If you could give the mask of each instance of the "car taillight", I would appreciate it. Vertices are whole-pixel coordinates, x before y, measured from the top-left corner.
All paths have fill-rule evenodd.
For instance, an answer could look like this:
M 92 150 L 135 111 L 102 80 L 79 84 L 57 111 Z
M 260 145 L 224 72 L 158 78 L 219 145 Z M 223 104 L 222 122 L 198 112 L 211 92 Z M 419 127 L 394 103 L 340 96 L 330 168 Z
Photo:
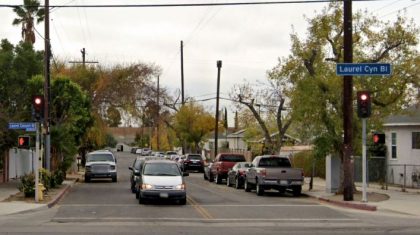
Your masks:
M 245 171 L 244 170 L 239 170 L 238 172 L 240 176 L 241 174 L 241 176 L 245 174 Z
M 259 171 L 260 175 L 264 177 L 268 174 L 267 173 L 265 169 L 263 169 Z

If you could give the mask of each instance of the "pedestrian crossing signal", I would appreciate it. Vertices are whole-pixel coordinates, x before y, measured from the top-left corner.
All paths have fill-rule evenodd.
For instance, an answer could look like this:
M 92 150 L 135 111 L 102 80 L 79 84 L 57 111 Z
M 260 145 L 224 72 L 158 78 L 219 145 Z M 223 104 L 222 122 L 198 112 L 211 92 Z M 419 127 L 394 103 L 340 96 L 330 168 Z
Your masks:
M 30 136 L 19 136 L 18 139 L 18 147 L 21 148 L 29 148 L 30 146 Z

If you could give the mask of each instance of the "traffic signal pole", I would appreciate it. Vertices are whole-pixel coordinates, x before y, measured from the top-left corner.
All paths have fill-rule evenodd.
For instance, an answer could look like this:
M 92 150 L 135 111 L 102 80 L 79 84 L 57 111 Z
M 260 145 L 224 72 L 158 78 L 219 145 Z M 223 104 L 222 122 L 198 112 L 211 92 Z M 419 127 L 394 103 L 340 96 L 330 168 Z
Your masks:
M 35 153 L 35 158 L 34 162 L 35 174 L 35 202 L 38 203 L 39 195 L 39 165 L 40 147 L 40 135 L 39 126 L 40 128 L 39 122 L 36 122 L 36 134 Z
M 45 76 L 44 89 L 44 97 L 45 102 L 44 117 L 44 127 L 46 131 L 45 142 L 45 167 L 47 170 L 51 170 L 50 167 L 51 152 L 50 149 L 50 116 L 49 114 L 51 98 L 50 89 L 50 54 L 51 56 L 50 49 L 51 51 L 50 42 L 50 34 L 49 19 L 50 21 L 49 14 L 49 0 L 45 0 L 45 36 L 44 43 L 45 41 L 44 62 L 44 72 Z
M 362 188 L 362 202 L 366 202 L 368 201 L 367 196 L 367 168 L 366 145 L 366 126 L 367 118 L 362 118 L 362 162 L 362 179 L 363 183 Z

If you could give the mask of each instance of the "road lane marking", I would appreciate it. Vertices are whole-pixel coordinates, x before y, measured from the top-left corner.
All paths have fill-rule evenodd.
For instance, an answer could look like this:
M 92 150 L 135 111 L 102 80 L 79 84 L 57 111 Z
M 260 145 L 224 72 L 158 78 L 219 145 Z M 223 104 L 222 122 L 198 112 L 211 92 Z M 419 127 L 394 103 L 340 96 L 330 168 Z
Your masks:
M 154 221 L 195 221 L 199 222 L 204 220 L 203 219 L 197 218 L 190 218 L 158 217 L 152 218 L 142 217 L 144 218 L 138 217 L 106 217 L 102 218 L 92 217 L 56 217 L 51 220 L 54 221 L 89 221 L 87 220 L 94 221 Z M 297 222 L 306 221 L 310 222 L 317 221 L 323 221 L 327 222 L 329 221 L 333 222 L 356 221 L 360 221 L 359 219 L 349 218 L 221 218 L 217 219 L 214 218 L 210 219 L 206 219 L 203 221 L 226 222 L 235 222 L 233 221 L 242 222 L 280 222 L 284 221 L 289 222 Z
M 188 196 L 187 195 L 187 200 L 201 216 L 206 219 L 214 219 L 214 217 L 205 209 L 196 202 L 192 197 Z

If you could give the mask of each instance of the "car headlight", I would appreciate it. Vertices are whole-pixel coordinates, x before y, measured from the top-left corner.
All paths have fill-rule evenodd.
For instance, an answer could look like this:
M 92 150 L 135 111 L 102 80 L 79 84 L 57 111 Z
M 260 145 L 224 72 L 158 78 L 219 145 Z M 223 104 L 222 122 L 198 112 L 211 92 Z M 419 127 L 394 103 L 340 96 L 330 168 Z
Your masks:
M 90 171 L 91 170 L 91 166 L 86 166 L 85 169 L 86 171 Z
M 116 166 L 115 165 L 111 165 L 110 168 L 111 170 L 115 170 L 116 168 Z
M 149 190 L 153 188 L 153 186 L 149 184 L 142 184 L 141 189 L 144 189 Z
M 181 184 L 179 185 L 178 185 L 174 188 L 177 190 L 185 190 L 186 189 L 185 184 Z

